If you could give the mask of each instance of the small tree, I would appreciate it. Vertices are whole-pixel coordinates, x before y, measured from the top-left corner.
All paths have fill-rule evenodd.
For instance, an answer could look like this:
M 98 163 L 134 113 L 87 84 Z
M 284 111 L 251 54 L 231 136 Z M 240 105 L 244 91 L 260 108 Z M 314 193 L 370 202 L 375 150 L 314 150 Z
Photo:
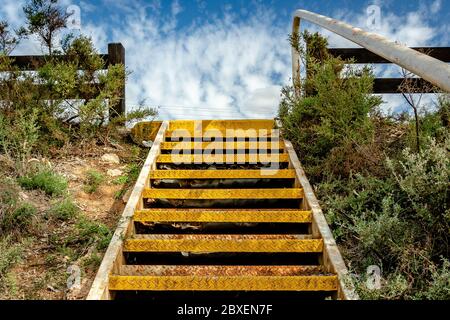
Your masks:
M 67 16 L 58 5 L 56 0 L 32 0 L 23 8 L 28 18 L 26 33 L 38 35 L 49 52 L 44 64 L 32 73 L 24 72 L 14 65 L 14 61 L 4 53 L 10 54 L 23 35 L 22 31 L 13 34 L 5 21 L 0 24 L 0 66 L 0 130 L 0 161 L 7 157 L 8 167 L 15 168 L 17 173 L 24 174 L 26 170 L 25 166 L 30 157 L 40 154 L 45 154 L 52 150 L 58 150 L 66 144 L 74 142 L 101 143 L 106 144 L 111 143 L 110 136 L 117 132 L 118 126 L 128 121 L 154 116 L 155 110 L 148 108 L 140 108 L 134 112 L 116 118 L 108 123 L 108 113 L 121 99 L 124 86 L 124 80 L 128 74 L 123 64 L 111 65 L 105 70 L 106 63 L 98 53 L 90 38 L 83 36 L 76 37 L 69 35 L 62 41 L 60 50 L 55 50 L 55 37 L 63 30 Z M 59 53 L 64 54 L 67 59 L 61 59 Z
M 436 92 L 435 91 L 436 88 L 431 84 L 427 83 L 423 86 L 421 86 L 416 82 L 417 78 L 414 78 L 412 73 L 402 68 L 402 75 L 404 79 L 402 83 L 399 88 L 400 92 L 407 103 L 413 110 L 415 121 L 415 129 L 416 151 L 420 152 L 421 148 L 420 141 L 420 124 L 419 113 L 422 106 L 422 99 L 424 94 Z
M 280 104 L 279 113 L 283 126 L 284 135 L 293 142 L 295 148 L 303 156 L 302 160 L 309 169 L 309 177 L 316 178 L 322 176 L 326 167 L 332 168 L 336 174 L 347 174 L 354 166 L 344 164 L 352 159 L 358 160 L 355 155 L 363 156 L 367 161 L 377 161 L 369 155 L 365 155 L 364 145 L 373 138 L 373 125 L 369 118 L 369 114 L 381 103 L 381 99 L 371 95 L 373 84 L 373 75 L 369 69 L 348 68 L 344 70 L 345 61 L 330 56 L 327 51 L 327 40 L 318 34 L 304 33 L 301 38 L 297 37 L 291 37 L 291 41 L 304 41 L 307 49 L 303 49 L 301 43 L 293 44 L 301 53 L 304 64 L 308 66 L 307 76 L 293 87 L 285 87 L 282 92 L 282 99 Z
M 28 34 L 36 34 L 47 49 L 49 55 L 52 55 L 54 51 L 54 45 L 55 37 L 58 32 L 66 27 L 67 19 L 72 15 L 63 11 L 58 5 L 58 0 L 32 0 L 23 9 L 27 19 L 27 26 L 26 30 Z
M 22 28 L 14 32 L 16 34 L 13 34 L 9 28 L 9 25 L 7 21 L 0 21 L 0 55 L 9 55 L 14 50 L 21 40 L 26 34 L 25 30 Z

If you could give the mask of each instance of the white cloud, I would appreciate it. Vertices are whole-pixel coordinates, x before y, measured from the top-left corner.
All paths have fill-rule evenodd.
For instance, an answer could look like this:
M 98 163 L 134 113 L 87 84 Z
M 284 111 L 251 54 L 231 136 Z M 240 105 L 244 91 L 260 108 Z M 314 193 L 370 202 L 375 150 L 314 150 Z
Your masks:
M 442 4 L 442 1 L 441 0 L 437 0 L 435 1 L 434 1 L 430 7 L 430 12 L 433 14 L 435 14 L 439 12 L 441 8 Z
M 160 106 L 160 117 L 165 119 L 180 118 L 220 118 L 273 117 L 277 111 L 281 86 L 289 83 L 291 72 L 290 48 L 286 39 L 290 31 L 290 20 L 280 26 L 272 10 L 260 10 L 244 19 L 237 19 L 230 10 L 224 12 L 222 18 L 214 15 L 205 22 L 196 20 L 186 29 L 178 30 L 178 19 L 184 9 L 179 0 L 172 0 L 168 14 L 162 11 L 161 1 L 133 2 L 122 0 L 103 0 L 103 4 L 116 9 L 116 18 L 124 22 L 121 28 L 113 28 L 105 22 L 88 21 L 82 16 L 82 33 L 91 35 L 98 49 L 105 53 L 108 42 L 122 42 L 127 50 L 127 66 L 132 73 L 127 84 L 127 102 L 130 108 L 145 98 L 148 105 Z M 384 10 L 382 0 L 374 2 L 382 7 L 380 27 L 377 33 L 410 46 L 448 44 L 449 23 L 443 23 L 438 27 L 430 27 L 430 20 L 441 7 L 441 0 L 436 0 L 428 7 L 422 6 L 415 11 L 400 15 Z M 5 18 L 17 26 L 23 23 L 22 7 L 26 0 L 3 0 L 0 9 L 0 19 Z M 362 28 L 366 28 L 367 14 L 364 8 L 357 12 L 336 11 L 331 16 Z M 308 24 L 309 29 L 318 30 L 329 36 L 331 46 L 347 47 L 355 45 L 345 39 Z M 36 40 L 26 42 L 16 50 L 16 54 L 36 54 L 41 50 Z M 385 76 L 399 76 L 399 69 L 378 67 L 376 71 Z M 403 104 L 401 96 L 390 96 L 386 98 L 395 110 Z M 96 10 L 85 1 L 64 0 L 64 4 L 78 3 L 90 13 Z M 203 11 L 206 5 L 205 0 L 197 0 Z
M 275 115 L 278 105 L 279 90 L 273 90 L 275 76 L 281 77 L 286 84 L 289 78 L 289 47 L 286 41 L 288 31 L 278 27 L 273 28 L 274 20 L 272 16 L 254 17 L 245 22 L 238 21 L 230 14 L 223 19 L 217 19 L 186 31 L 178 31 L 174 33 L 165 29 L 166 21 L 159 21 L 150 16 L 136 17 L 127 17 L 128 25 L 120 30 L 115 30 L 113 36 L 116 41 L 120 41 L 126 46 L 128 66 L 133 73 L 128 84 L 128 97 L 132 97 L 134 103 L 146 98 L 149 105 L 162 105 L 160 112 L 162 118 L 241 118 L 251 116 L 253 112 L 264 110 L 266 117 Z M 260 90 L 266 94 L 260 96 L 252 94 Z M 156 32 L 147 32 L 149 23 Z

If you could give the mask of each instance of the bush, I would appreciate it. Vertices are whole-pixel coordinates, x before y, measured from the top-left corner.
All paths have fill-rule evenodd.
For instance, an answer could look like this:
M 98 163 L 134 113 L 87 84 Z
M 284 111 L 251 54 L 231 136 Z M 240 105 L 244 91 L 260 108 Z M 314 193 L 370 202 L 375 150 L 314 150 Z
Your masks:
M 432 279 L 429 284 L 429 285 L 424 291 L 417 295 L 417 298 L 421 299 L 438 300 L 446 300 L 446 301 L 450 300 L 450 264 L 449 260 L 444 258 L 442 263 L 442 267 L 432 272 Z
M 75 205 L 71 199 L 67 198 L 63 200 L 58 202 L 51 207 L 48 212 L 48 215 L 53 218 L 58 220 L 67 221 L 75 217 L 79 211 L 79 208 Z
M 447 155 L 448 139 L 441 143 L 431 140 L 426 149 L 417 154 L 407 149 L 395 160 L 386 160 L 391 171 L 391 176 L 380 178 L 358 175 L 348 180 L 319 183 L 319 197 L 323 202 L 323 206 L 337 240 L 345 245 L 344 254 L 358 274 L 364 271 L 366 267 L 375 264 L 383 267 L 385 288 L 380 291 L 369 293 L 360 284 L 361 295 L 373 298 L 425 298 L 431 287 L 435 287 L 437 297 L 448 289 L 435 270 L 441 268 L 441 272 L 445 273 L 445 262 L 441 262 L 441 256 L 448 257 L 449 253 L 448 235 L 450 218 L 448 192 L 450 168 L 450 161 Z M 401 284 L 406 281 L 406 288 Z
M 32 204 L 28 203 L 22 203 L 19 207 L 15 209 L 11 217 L 11 221 L 10 222 L 11 228 L 17 228 L 21 230 L 24 230 L 31 226 L 33 217 L 36 215 L 37 210 Z
M 65 25 L 66 13 L 55 0 L 33 1 L 26 5 L 27 17 L 26 28 L 19 28 L 21 36 L 15 36 L 6 22 L 0 22 L 0 38 L 5 40 L 0 43 L 0 71 L 3 75 L 0 79 L 0 150 L 15 167 L 16 172 L 22 174 L 27 170 L 26 165 L 29 157 L 53 151 L 52 146 L 58 149 L 72 142 L 92 141 L 107 144 L 111 135 L 117 133 L 116 129 L 127 121 L 133 121 L 156 115 L 156 110 L 142 106 L 129 114 L 116 117 L 111 122 L 109 113 L 114 113 L 115 108 L 120 101 L 124 86 L 124 80 L 128 74 L 124 65 L 120 64 L 108 66 L 104 71 L 106 63 L 98 53 L 89 37 L 81 36 L 75 37 L 71 35 L 64 38 L 59 36 Z M 46 63 L 34 73 L 26 73 L 13 66 L 13 60 L 6 57 L 25 35 L 37 36 L 47 50 Z M 58 54 L 66 54 L 69 58 L 63 61 L 58 58 Z M 53 41 L 59 38 L 63 38 L 60 48 Z M 36 83 L 42 84 L 36 87 Z
M 18 194 L 18 189 L 12 180 L 4 178 L 0 187 L 0 234 L 6 234 L 9 232 L 16 230 L 21 232 L 26 231 L 32 225 L 32 221 L 38 211 L 32 204 L 19 201 Z
M 11 238 L 7 236 L 8 237 L 0 238 L 0 284 L 10 268 L 21 260 L 23 253 L 23 247 L 21 243 L 14 243 Z
M 0 111 L 0 149 L 9 161 L 15 165 L 15 169 L 19 172 L 24 172 L 27 168 L 27 161 L 30 159 L 39 138 L 39 127 L 37 123 L 37 112 L 33 109 L 31 113 L 26 112 L 23 110 L 18 110 L 14 118 L 5 117 Z
M 94 244 L 98 250 L 103 250 L 108 246 L 112 236 L 111 230 L 105 225 L 101 223 L 91 221 L 84 217 L 83 216 L 77 224 L 77 232 L 76 237 L 77 241 L 82 243 L 87 246 Z
M 96 192 L 99 186 L 104 182 L 106 178 L 105 177 L 102 173 L 95 170 L 90 170 L 86 172 L 86 177 L 84 189 L 85 192 L 90 194 Z
M 303 37 L 304 41 L 318 43 L 323 47 L 317 49 L 323 53 L 323 59 L 319 61 L 309 52 L 305 54 L 308 66 L 308 77 L 298 84 L 299 88 L 285 87 L 282 92 L 282 98 L 279 110 L 279 115 L 283 125 L 283 135 L 291 141 L 296 149 L 302 156 L 302 161 L 308 168 L 309 177 L 315 178 L 321 178 L 325 168 L 334 169 L 336 175 L 348 176 L 356 161 L 368 162 L 373 160 L 372 156 L 364 153 L 368 150 L 364 146 L 373 140 L 373 125 L 368 115 L 382 102 L 379 98 L 370 95 L 373 85 L 373 75 L 369 69 L 349 68 L 342 70 L 345 61 L 338 58 L 329 57 L 326 53 L 327 42 L 317 34 L 311 35 L 305 33 Z M 349 157 L 363 158 L 355 160 L 349 165 L 345 163 Z M 303 93 L 301 97 L 296 97 L 295 92 L 299 90 Z
M 68 185 L 67 180 L 63 177 L 55 173 L 49 169 L 40 169 L 37 173 L 22 177 L 18 177 L 18 181 L 21 187 L 28 190 L 33 190 L 38 189 L 44 191 L 47 195 L 54 196 L 60 196 L 64 194 L 67 189 Z

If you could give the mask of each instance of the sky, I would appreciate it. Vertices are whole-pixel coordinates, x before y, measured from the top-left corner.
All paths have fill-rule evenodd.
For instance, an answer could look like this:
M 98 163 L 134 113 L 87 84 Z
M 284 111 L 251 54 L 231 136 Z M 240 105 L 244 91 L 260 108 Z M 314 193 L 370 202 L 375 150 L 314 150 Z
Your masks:
M 277 114 L 281 87 L 290 84 L 291 74 L 290 46 L 287 39 L 291 31 L 292 15 L 296 9 L 304 9 L 325 15 L 382 35 L 409 46 L 450 46 L 450 0 L 373 0 L 367 1 L 329 0 L 222 0 L 59 0 L 62 7 L 75 12 L 69 26 L 72 32 L 91 36 L 100 53 L 106 53 L 108 42 L 121 42 L 126 50 L 126 67 L 131 72 L 126 87 L 126 104 L 129 111 L 144 101 L 146 106 L 158 107 L 159 119 L 216 119 L 273 118 Z M 7 20 L 14 28 L 24 24 L 23 7 L 27 0 L 0 0 L 0 20 Z M 312 31 L 318 31 L 327 36 L 331 47 L 353 47 L 357 45 L 306 22 L 302 27 Z M 18 55 L 41 54 L 41 45 L 34 39 L 29 39 L 18 46 L 13 54 Z M 406 107 L 400 95 L 385 95 L 384 110 L 398 111 Z M 400 77 L 400 69 L 381 66 L 376 68 L 377 76 Z

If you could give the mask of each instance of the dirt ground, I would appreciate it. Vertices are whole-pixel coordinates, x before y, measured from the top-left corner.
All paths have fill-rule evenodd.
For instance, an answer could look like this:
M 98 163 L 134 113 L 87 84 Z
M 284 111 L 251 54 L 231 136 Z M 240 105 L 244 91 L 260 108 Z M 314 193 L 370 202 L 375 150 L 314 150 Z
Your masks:
M 23 253 L 21 259 L 8 273 L 6 289 L 0 290 L 0 299 L 84 299 L 87 295 L 106 248 L 98 249 L 93 245 L 79 249 L 52 245 L 73 232 L 77 221 L 54 221 L 43 219 L 45 213 L 55 200 L 40 191 L 22 191 L 19 195 L 20 199 L 31 203 L 38 209 L 39 231 L 23 241 Z M 90 150 L 89 155 L 76 155 L 77 151 L 67 152 L 66 156 L 53 159 L 49 161 L 54 171 L 65 177 L 68 182 L 68 193 L 74 204 L 80 209 L 80 213 L 90 221 L 106 225 L 112 234 L 126 203 L 127 195 L 135 182 L 117 183 L 117 177 L 108 176 L 108 170 L 119 170 L 125 175 L 130 164 L 139 165 L 142 157 L 146 151 L 127 144 L 115 147 L 96 147 Z M 94 170 L 103 174 L 105 179 L 94 193 L 90 194 L 85 191 L 86 172 L 90 170 Z M 81 271 L 81 287 L 74 286 L 71 290 L 67 289 L 67 282 L 71 276 L 76 275 L 73 266 Z M 120 160 L 120 164 L 102 161 L 102 156 L 106 154 L 116 154 Z

